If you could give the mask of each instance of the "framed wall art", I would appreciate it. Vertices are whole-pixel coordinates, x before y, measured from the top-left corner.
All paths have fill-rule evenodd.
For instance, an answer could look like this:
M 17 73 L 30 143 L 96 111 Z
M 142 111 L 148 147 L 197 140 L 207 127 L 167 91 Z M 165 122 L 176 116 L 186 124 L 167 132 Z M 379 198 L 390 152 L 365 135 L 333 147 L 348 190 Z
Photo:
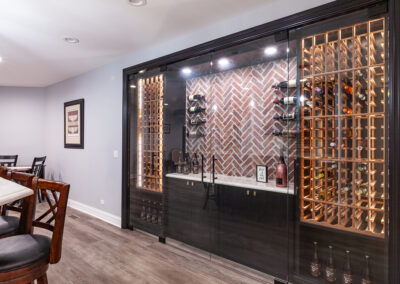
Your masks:
M 64 103 L 64 148 L 71 148 L 84 149 L 84 99 L 76 100 Z

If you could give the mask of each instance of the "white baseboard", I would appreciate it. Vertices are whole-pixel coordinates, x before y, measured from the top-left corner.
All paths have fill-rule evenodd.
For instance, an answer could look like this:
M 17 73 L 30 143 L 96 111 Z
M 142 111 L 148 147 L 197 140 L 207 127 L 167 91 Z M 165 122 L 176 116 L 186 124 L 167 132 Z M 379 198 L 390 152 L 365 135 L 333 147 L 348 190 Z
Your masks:
M 121 228 L 121 218 L 117 216 L 85 204 L 69 199 L 68 202 L 68 206 L 72 208 L 92 216 L 106 222 L 110 224 L 118 227 Z

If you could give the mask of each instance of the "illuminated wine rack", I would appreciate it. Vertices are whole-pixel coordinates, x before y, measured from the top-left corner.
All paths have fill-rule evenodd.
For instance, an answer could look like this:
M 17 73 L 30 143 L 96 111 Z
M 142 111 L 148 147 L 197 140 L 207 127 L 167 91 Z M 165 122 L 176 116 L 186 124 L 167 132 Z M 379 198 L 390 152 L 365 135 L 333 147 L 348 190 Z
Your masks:
M 311 36 L 302 39 L 301 72 L 301 85 L 300 154 L 300 221 L 380 237 L 385 237 L 386 213 L 386 159 L 387 139 L 385 90 L 386 86 L 386 57 L 385 19 L 383 18 Z
M 138 80 L 138 113 L 137 157 L 137 169 L 138 173 L 137 186 L 139 188 L 158 192 L 162 192 L 163 149 L 163 103 L 164 83 L 163 74 Z

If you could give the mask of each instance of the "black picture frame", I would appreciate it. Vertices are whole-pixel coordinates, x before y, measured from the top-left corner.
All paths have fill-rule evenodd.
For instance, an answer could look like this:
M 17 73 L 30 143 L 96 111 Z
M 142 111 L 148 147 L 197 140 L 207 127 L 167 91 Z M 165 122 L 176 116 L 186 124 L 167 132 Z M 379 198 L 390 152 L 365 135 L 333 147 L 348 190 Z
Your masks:
M 268 183 L 268 167 L 264 165 L 256 165 L 256 181 L 259 182 Z M 264 170 L 263 175 L 263 179 L 259 179 L 259 169 L 263 169 Z
M 80 99 L 76 100 L 67 102 L 64 103 L 64 148 L 79 149 L 84 149 L 84 99 Z M 66 111 L 68 107 L 75 106 L 75 105 L 79 105 L 79 109 L 80 115 L 79 114 L 80 122 L 79 120 L 80 130 L 79 143 L 67 143 L 66 126 L 67 128 L 66 121 Z

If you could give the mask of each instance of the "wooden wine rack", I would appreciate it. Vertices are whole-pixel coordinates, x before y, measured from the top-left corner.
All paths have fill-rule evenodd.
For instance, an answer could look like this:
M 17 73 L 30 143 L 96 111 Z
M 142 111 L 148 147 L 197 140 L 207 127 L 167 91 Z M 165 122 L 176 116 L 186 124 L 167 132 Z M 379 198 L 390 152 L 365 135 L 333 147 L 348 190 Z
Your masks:
M 385 164 L 386 148 L 386 111 L 385 107 L 386 69 L 386 57 L 385 20 L 383 18 L 303 38 L 301 44 L 302 51 L 301 64 L 301 92 L 300 147 L 300 221 L 379 237 L 385 237 L 386 213 L 386 168 Z
M 137 169 L 138 173 L 137 186 L 139 188 L 158 192 L 162 192 L 163 149 L 163 105 L 164 83 L 163 75 L 159 75 L 147 78 L 138 80 L 138 121 L 138 133 L 137 137 L 138 141 L 137 145 L 138 149 L 137 154 Z

